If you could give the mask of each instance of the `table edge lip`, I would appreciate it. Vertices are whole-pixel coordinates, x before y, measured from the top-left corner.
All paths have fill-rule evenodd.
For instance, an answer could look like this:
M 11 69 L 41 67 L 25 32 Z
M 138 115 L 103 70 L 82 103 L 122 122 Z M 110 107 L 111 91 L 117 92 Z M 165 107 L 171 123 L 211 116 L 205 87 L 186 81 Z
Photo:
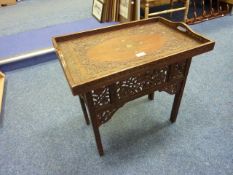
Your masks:
M 74 95 L 78 95 L 84 93 L 88 91 L 93 90 L 94 86 L 95 83 L 99 84 L 103 84 L 103 83 L 97 83 L 100 81 L 104 82 L 109 81 L 106 79 L 112 79 L 111 83 L 112 82 L 116 81 L 116 78 L 112 78 L 120 74 L 126 74 L 127 72 L 131 72 L 136 71 L 144 66 L 152 65 L 157 63 L 160 64 L 164 62 L 166 60 L 173 59 L 179 56 L 182 57 L 181 55 L 190 54 L 188 57 L 192 57 L 202 53 L 208 52 L 214 48 L 215 42 L 195 32 L 187 25 L 181 22 L 173 22 L 161 17 L 156 17 L 154 18 L 146 19 L 138 21 L 128 22 L 121 24 L 114 25 L 96 29 L 79 32 L 74 33 L 65 35 L 52 37 L 52 42 L 56 51 L 56 53 L 59 59 L 60 63 L 69 85 L 73 94 Z M 84 83 L 79 84 L 75 83 L 75 82 L 72 77 L 71 74 L 67 68 L 65 61 L 62 54 L 59 49 L 56 40 L 60 38 L 68 37 L 68 38 L 73 36 L 74 35 L 80 35 L 104 31 L 108 32 L 110 29 L 119 30 L 123 26 L 129 27 L 134 25 L 147 23 L 151 23 L 154 22 L 161 22 L 166 25 L 172 26 L 172 28 L 179 26 L 185 27 L 188 31 L 189 32 L 193 35 L 194 39 L 201 39 L 205 41 L 205 42 L 196 47 L 189 49 L 186 50 L 179 53 L 168 55 L 170 56 L 163 57 L 158 60 L 156 60 L 146 63 L 135 66 L 132 68 L 121 70 L 106 76 L 101 77 Z M 199 52 L 198 51 L 203 49 L 206 48 L 203 52 Z M 198 52 L 198 53 L 195 54 L 191 53 L 193 51 Z

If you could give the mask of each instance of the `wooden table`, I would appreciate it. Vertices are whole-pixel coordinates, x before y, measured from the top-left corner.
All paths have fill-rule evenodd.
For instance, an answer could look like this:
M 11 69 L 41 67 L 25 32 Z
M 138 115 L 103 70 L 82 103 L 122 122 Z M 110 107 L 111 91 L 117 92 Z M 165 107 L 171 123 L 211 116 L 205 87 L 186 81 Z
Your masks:
M 162 18 L 152 18 L 150 19 L 122 24 L 110 27 L 63 36 L 53 38 L 53 43 L 73 95 L 79 95 L 84 116 L 87 124 L 89 124 L 88 110 L 90 116 L 95 136 L 97 147 L 100 155 L 103 155 L 103 149 L 100 136 L 99 127 L 103 124 L 110 120 L 115 112 L 126 103 L 142 96 L 147 95 L 151 101 L 154 95 L 154 91 L 164 91 L 170 94 L 175 94 L 175 96 L 170 118 L 171 123 L 176 121 L 176 120 L 192 57 L 205 52 L 212 50 L 215 43 L 192 31 L 184 23 L 173 23 Z

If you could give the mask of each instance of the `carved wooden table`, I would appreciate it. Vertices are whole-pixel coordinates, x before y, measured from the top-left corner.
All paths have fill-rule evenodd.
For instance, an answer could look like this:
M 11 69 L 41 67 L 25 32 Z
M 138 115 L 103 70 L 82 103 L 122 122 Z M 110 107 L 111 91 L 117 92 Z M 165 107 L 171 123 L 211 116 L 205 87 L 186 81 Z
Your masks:
M 142 96 L 147 95 L 152 100 L 154 95 L 154 91 L 165 91 L 171 94 L 175 94 L 170 120 L 172 122 L 176 121 L 177 115 L 189 69 L 192 57 L 199 54 L 212 50 L 215 43 L 193 32 L 184 23 L 173 23 L 162 18 L 151 18 L 151 19 L 127 23 L 95 30 L 63 36 L 53 38 L 53 43 L 70 87 L 72 91 L 73 95 L 79 95 L 81 104 L 85 119 L 87 124 L 89 124 L 88 109 L 92 124 L 99 154 L 103 156 L 103 149 L 99 131 L 99 127 L 110 119 L 116 111 L 126 103 Z

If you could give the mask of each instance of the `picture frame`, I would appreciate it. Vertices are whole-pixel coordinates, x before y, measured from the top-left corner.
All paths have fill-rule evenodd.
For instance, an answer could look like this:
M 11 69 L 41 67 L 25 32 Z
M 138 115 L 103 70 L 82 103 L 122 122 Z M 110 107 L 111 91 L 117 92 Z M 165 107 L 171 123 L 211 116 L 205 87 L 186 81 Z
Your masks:
M 136 0 L 120 0 L 120 4 L 119 15 L 120 22 L 124 22 L 131 21 L 135 19 L 135 12 Z
M 92 14 L 97 20 L 101 22 L 102 21 L 103 9 L 104 4 L 98 0 L 94 0 L 93 3 L 92 10 Z

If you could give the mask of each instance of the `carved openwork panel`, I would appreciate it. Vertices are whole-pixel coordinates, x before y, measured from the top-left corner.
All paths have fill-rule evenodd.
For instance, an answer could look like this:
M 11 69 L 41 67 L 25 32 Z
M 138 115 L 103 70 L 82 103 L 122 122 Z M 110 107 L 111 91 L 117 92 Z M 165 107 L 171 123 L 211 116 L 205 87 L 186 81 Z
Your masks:
M 99 126 L 105 123 L 112 118 L 113 114 L 117 111 L 118 108 L 114 108 L 112 109 L 107 109 L 98 113 L 97 112 L 96 118 L 97 116 L 96 121 L 97 119 L 97 125 Z
M 184 61 L 182 62 L 176 63 L 172 65 L 171 66 L 170 79 L 171 79 L 175 80 L 180 79 L 184 77 L 184 74 L 186 66 L 186 62 Z
M 180 80 L 184 78 L 184 75 L 186 64 L 185 60 L 184 62 L 177 63 L 167 66 L 166 64 L 164 67 L 155 69 L 147 70 L 144 72 L 139 73 L 129 77 L 128 78 L 124 80 L 118 81 L 115 83 L 114 89 L 116 96 L 119 100 L 123 98 L 134 95 L 148 89 L 155 87 L 159 87 L 158 90 L 161 91 L 165 91 L 169 93 L 170 94 L 175 94 L 179 88 L 179 81 L 176 83 L 172 82 L 172 80 Z M 95 108 L 98 108 L 111 103 L 111 99 L 110 88 L 113 86 L 104 86 L 104 87 L 97 89 L 91 91 L 93 101 Z
M 110 103 L 110 96 L 109 87 L 104 87 L 94 90 L 91 91 L 93 101 L 94 105 L 96 108 L 106 105 Z
M 126 97 L 130 95 L 134 95 L 142 91 L 150 88 L 156 86 L 160 85 L 166 82 L 168 71 L 168 66 L 165 66 L 165 67 L 158 69 L 147 70 L 146 72 L 141 73 L 134 76 L 132 76 L 125 80 L 116 82 L 117 90 L 117 97 L 120 99 Z
M 172 95 L 177 93 L 180 88 L 180 83 L 169 83 L 169 84 L 163 87 L 164 88 L 157 89 L 160 91 L 164 91 Z
M 95 110 L 96 110 L 96 119 L 99 126 L 111 119 L 112 115 L 116 112 L 119 107 L 120 106 L 124 105 L 125 101 L 127 102 L 127 99 L 130 99 L 131 97 L 140 93 L 145 94 L 146 91 L 151 91 L 151 89 L 160 91 L 164 91 L 170 94 L 175 94 L 179 91 L 182 80 L 183 80 L 186 66 L 186 62 L 182 62 L 169 65 L 165 65 L 164 67 L 153 69 L 153 68 L 126 78 L 126 79 L 117 82 L 113 85 L 107 86 L 91 91 L 92 98 Z M 114 108 L 109 108 L 105 106 L 111 106 L 114 105 Z

